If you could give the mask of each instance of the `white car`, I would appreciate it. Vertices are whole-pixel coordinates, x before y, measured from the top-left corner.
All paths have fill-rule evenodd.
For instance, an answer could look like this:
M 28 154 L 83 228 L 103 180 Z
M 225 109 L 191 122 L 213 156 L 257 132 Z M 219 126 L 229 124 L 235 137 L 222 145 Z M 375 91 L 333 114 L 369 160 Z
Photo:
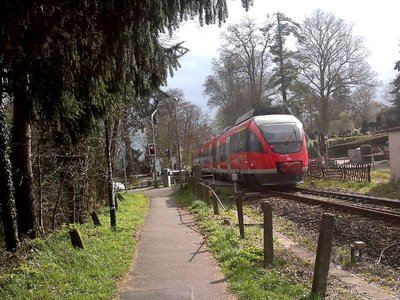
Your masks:
M 125 190 L 125 185 L 121 183 L 117 182 L 113 182 L 113 186 L 115 191 L 117 192 L 120 191 Z

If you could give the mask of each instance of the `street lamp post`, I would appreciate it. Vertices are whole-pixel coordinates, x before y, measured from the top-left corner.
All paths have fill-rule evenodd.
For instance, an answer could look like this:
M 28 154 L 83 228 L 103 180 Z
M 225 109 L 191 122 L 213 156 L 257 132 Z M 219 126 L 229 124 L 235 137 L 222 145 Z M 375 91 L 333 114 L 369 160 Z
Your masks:
M 154 147 L 153 167 L 154 181 L 154 188 L 158 188 L 157 174 L 156 171 L 156 150 L 155 137 L 155 133 L 154 118 L 157 111 L 157 110 L 158 109 L 154 110 L 154 111 L 151 116 L 152 132 L 152 136 Z
M 179 132 L 177 116 L 177 104 L 178 100 L 175 96 L 174 98 L 174 102 L 175 118 L 176 127 L 177 141 L 177 153 L 179 170 L 180 186 L 181 189 L 183 185 L 182 182 L 182 175 L 181 164 L 180 151 L 179 136 Z

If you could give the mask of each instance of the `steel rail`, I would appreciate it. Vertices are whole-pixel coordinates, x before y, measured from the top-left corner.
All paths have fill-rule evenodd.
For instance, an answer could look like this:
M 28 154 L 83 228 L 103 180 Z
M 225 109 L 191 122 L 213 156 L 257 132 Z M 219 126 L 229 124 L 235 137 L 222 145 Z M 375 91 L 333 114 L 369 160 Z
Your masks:
M 400 208 L 400 199 L 393 199 L 380 197 L 376 197 L 358 194 L 354 194 L 341 192 L 321 190 L 316 190 L 296 187 L 292 190 L 307 194 L 318 195 L 327 197 L 331 197 L 353 201 L 381 205 L 394 208 Z
M 269 193 L 267 194 L 277 197 L 294 200 L 307 203 L 318 205 L 325 207 L 334 208 L 346 212 L 359 215 L 366 216 L 383 221 L 389 221 L 397 223 L 400 223 L 400 213 L 397 213 L 385 210 L 380 209 L 366 208 L 341 203 L 325 201 L 325 200 L 296 195 L 290 193 L 274 191 L 271 190 L 266 192 Z

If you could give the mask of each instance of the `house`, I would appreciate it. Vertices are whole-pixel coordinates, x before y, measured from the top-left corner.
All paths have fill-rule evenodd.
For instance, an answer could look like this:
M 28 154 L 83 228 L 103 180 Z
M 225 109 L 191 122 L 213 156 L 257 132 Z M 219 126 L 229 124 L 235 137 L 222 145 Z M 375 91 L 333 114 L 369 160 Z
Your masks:
M 392 176 L 392 180 L 393 179 L 397 181 L 400 180 L 400 125 L 399 127 L 395 127 L 388 130 L 389 134 L 389 143 L 390 163 L 390 167 Z

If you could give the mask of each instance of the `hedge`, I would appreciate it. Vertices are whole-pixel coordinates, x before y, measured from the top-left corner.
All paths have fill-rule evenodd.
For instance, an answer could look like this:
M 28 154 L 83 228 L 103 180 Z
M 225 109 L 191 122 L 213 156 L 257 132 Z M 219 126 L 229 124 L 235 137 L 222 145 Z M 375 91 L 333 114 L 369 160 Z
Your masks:
M 388 134 L 383 134 L 385 135 L 374 136 L 370 138 L 368 138 L 350 143 L 346 143 L 329 146 L 328 150 L 332 153 L 334 157 L 338 157 L 347 156 L 347 150 L 357 148 L 364 144 L 370 144 L 374 146 L 385 146 L 388 140 Z

